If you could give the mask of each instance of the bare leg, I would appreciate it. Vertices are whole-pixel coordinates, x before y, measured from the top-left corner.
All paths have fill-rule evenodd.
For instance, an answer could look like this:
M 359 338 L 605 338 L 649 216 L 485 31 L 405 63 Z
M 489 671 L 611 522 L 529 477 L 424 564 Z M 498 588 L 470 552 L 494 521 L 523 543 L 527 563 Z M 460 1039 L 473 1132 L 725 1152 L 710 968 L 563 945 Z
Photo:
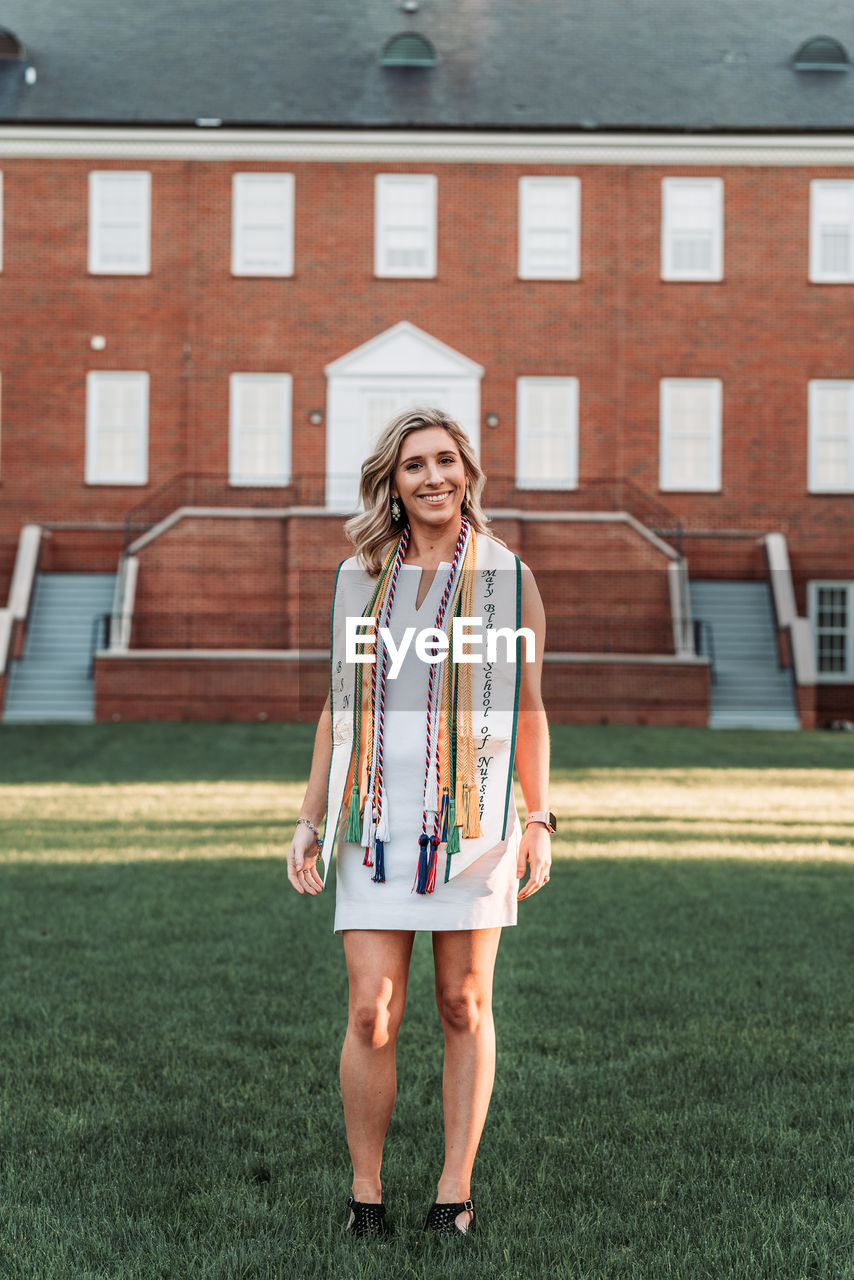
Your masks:
M 348 1026 L 341 1057 L 341 1087 L 348 1142 L 353 1165 L 353 1199 L 375 1204 L 382 1200 L 380 1172 L 384 1140 L 396 1098 L 395 1046 L 404 1010 L 408 973 L 414 935 L 411 931 L 375 930 L 346 930 L 343 935 L 349 980 L 349 1011 Z
M 495 1037 L 492 1010 L 493 971 L 501 932 L 500 928 L 433 933 L 433 942 L 437 1000 L 445 1037 L 443 1089 L 445 1121 L 445 1160 L 437 1191 L 439 1203 L 460 1202 L 470 1197 L 472 1169 L 491 1097 L 495 1070 Z M 469 1212 L 458 1216 L 457 1223 L 463 1230 L 470 1224 Z

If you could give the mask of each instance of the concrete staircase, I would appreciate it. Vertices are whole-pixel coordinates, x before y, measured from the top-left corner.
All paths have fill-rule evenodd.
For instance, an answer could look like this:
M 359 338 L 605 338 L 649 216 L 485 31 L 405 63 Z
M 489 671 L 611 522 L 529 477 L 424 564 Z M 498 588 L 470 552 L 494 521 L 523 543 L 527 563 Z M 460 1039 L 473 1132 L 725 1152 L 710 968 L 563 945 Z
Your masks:
M 796 729 L 800 728 L 791 670 L 779 668 L 775 627 L 769 585 L 763 581 L 699 581 L 690 583 L 692 617 L 710 623 L 713 641 L 715 681 L 711 686 L 710 728 L 736 728 Z
M 36 576 L 24 657 L 10 663 L 2 718 L 4 722 L 89 721 L 94 720 L 94 688 L 90 670 L 94 618 L 112 611 L 115 574 L 51 573 Z

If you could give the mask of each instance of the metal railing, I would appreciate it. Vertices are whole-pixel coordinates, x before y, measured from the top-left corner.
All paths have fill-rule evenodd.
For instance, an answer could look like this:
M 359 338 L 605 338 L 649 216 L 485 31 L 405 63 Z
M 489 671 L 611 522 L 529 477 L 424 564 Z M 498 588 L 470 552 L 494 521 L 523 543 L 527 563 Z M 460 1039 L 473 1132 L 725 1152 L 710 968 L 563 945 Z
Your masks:
M 226 475 L 208 473 L 179 473 L 126 512 L 124 519 L 126 553 L 135 533 L 147 531 L 180 507 L 246 507 L 262 509 L 325 505 L 328 488 L 344 484 L 357 493 L 357 475 L 340 475 L 324 472 L 303 472 L 284 485 L 276 486 L 232 484 Z M 511 507 L 524 510 L 542 510 L 545 498 L 550 508 L 558 511 L 627 512 L 660 537 L 672 543 L 681 555 L 684 529 L 682 521 L 672 510 L 627 478 L 596 478 L 569 490 L 558 490 L 519 488 L 516 475 L 489 473 L 481 503 L 488 509 Z
M 694 618 L 693 622 L 695 651 L 699 656 L 708 656 L 710 667 L 710 679 L 713 684 L 717 682 L 713 626 L 708 620 Z

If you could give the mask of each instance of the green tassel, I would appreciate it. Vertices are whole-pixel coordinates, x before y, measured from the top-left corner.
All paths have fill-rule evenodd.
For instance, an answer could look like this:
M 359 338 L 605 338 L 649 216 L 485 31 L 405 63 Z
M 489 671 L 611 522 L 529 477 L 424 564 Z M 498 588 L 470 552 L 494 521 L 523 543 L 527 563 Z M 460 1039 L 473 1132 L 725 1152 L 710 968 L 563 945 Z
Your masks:
M 449 827 L 449 831 L 447 843 L 447 853 L 455 853 L 460 851 L 459 832 L 459 827 L 457 824 L 455 806 L 452 798 L 451 802 L 448 821 Z
M 354 783 L 351 793 L 347 826 L 344 838 L 346 842 L 355 843 L 360 843 L 362 826 L 360 811 L 360 798 L 358 785 Z

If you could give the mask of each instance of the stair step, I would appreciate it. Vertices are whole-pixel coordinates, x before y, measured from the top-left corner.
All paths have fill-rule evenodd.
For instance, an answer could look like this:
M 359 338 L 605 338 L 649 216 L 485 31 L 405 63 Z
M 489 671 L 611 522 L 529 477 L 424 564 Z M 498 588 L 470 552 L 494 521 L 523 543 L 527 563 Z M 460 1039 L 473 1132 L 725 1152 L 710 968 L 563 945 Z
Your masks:
M 769 585 L 762 581 L 701 580 L 689 583 L 692 616 L 705 622 L 710 629 L 713 652 L 714 681 L 711 686 L 709 726 L 715 728 L 777 728 L 794 729 L 799 727 L 791 672 L 780 668 L 777 635 Z
M 94 715 L 94 689 L 90 672 L 92 644 L 96 634 L 96 619 L 112 612 L 115 582 L 115 574 L 37 574 L 34 589 L 24 657 L 10 663 L 2 720 L 12 722 L 91 722 Z

